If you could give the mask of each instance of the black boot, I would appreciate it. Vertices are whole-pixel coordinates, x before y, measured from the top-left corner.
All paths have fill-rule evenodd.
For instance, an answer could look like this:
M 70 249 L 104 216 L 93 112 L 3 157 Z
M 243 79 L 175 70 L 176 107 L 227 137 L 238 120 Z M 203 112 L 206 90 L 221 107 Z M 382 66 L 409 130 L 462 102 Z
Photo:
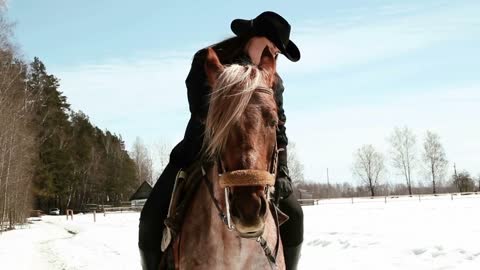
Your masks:
M 297 268 L 300 257 L 302 244 L 299 244 L 301 245 L 289 247 L 285 246 L 283 247 L 284 255 L 285 260 L 286 270 L 296 270 Z
M 140 249 L 140 253 L 142 268 L 144 270 L 158 270 L 159 268 L 162 256 L 162 252 L 159 250 L 144 250 Z
M 141 262 L 143 270 L 158 270 L 163 254 L 160 245 L 162 237 L 161 230 L 161 224 L 159 220 L 155 219 L 148 222 L 141 219 L 139 226 L 139 240 L 138 244 L 140 252 Z

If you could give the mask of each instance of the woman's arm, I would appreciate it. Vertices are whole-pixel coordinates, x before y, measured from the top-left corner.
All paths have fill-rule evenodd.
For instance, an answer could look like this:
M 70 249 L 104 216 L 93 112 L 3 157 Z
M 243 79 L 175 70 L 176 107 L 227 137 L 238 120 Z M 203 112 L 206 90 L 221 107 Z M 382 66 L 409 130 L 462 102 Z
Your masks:
M 200 50 L 194 55 L 190 71 L 186 79 L 185 83 L 186 83 L 189 106 L 190 111 L 193 117 L 197 117 L 201 120 L 205 119 L 208 111 L 210 87 L 207 82 L 205 70 L 204 66 L 206 55 L 207 50 L 205 49 Z
M 275 96 L 277 104 L 278 115 L 279 121 L 277 131 L 277 147 L 284 150 L 279 152 L 278 156 L 277 177 L 275 184 L 276 201 L 280 198 L 287 198 L 293 191 L 291 179 L 289 173 L 287 158 L 287 152 L 288 138 L 286 134 L 286 126 L 285 128 L 286 117 L 285 112 L 283 106 L 283 96 L 284 88 L 282 79 L 276 73 Z
M 286 117 L 285 112 L 283 106 L 283 95 L 284 89 L 283 82 L 279 75 L 276 73 L 275 93 L 275 97 L 277 105 L 279 124 L 278 122 L 277 135 L 277 145 L 279 149 L 281 148 L 285 149 L 279 153 L 278 166 L 278 173 L 282 176 L 288 176 L 287 153 L 288 138 L 286 134 L 286 129 L 285 125 L 286 121 Z

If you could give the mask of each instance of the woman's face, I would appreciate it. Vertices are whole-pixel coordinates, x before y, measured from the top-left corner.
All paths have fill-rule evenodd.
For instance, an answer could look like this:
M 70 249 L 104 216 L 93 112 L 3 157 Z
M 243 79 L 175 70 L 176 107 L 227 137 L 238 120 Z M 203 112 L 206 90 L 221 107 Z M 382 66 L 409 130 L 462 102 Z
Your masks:
M 258 65 L 260 62 L 261 57 L 262 53 L 266 46 L 267 47 L 268 47 L 270 51 L 275 57 L 275 59 L 280 52 L 278 48 L 268 39 L 265 37 L 252 37 L 247 43 L 245 47 L 245 51 L 249 56 L 253 64 Z

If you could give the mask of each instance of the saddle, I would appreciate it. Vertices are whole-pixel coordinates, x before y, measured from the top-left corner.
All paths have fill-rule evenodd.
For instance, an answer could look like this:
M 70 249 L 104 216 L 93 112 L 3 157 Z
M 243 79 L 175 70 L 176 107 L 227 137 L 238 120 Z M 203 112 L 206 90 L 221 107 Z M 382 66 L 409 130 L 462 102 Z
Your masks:
M 185 170 L 183 169 L 179 170 L 176 177 L 168 211 L 167 217 L 164 222 L 165 227 L 163 233 L 161 248 L 163 252 L 167 249 L 173 239 L 175 239 L 180 231 L 187 208 L 191 200 L 198 188 L 202 176 L 200 163 L 196 162 Z
M 172 241 L 175 239 L 180 232 L 184 217 L 189 204 L 196 192 L 202 176 L 200 162 L 196 162 L 186 169 L 180 169 L 176 176 L 168 210 L 167 218 L 165 219 L 161 247 L 163 254 L 160 265 L 160 269 L 175 269 Z

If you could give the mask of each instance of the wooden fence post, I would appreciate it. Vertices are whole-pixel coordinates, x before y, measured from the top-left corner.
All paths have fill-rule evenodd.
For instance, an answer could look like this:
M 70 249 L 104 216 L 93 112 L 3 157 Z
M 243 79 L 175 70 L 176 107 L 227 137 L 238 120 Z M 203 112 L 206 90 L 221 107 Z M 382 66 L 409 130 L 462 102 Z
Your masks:
M 69 214 L 71 219 L 73 222 L 73 210 L 71 209 L 67 209 L 66 212 L 66 217 L 68 221 L 68 219 Z
M 94 224 L 96 221 L 96 212 L 94 209 L 93 214 Z

